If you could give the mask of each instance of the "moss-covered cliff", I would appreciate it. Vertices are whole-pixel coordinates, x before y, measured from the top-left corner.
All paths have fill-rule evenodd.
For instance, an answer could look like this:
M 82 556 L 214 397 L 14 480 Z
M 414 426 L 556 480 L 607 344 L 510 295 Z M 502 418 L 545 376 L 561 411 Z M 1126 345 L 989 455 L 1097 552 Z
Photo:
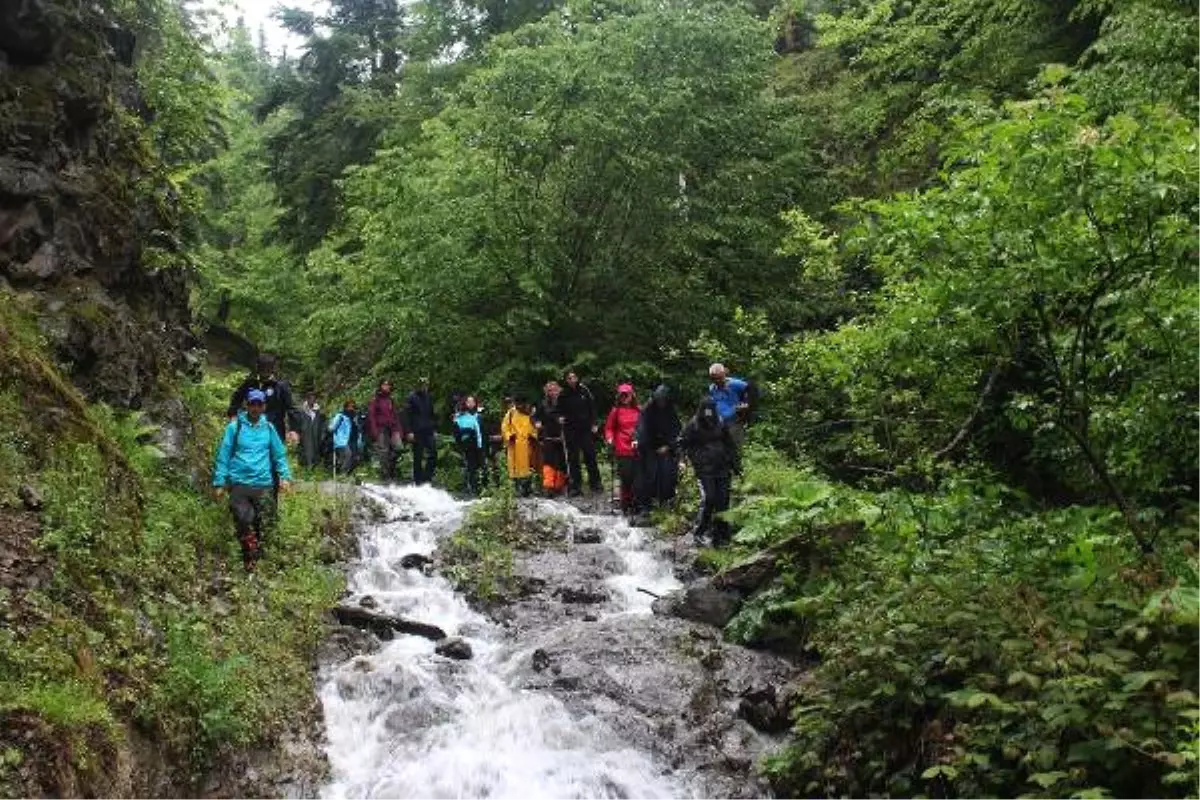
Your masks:
M 0 796 L 121 796 L 270 795 L 321 776 L 324 758 L 311 741 L 319 728 L 311 671 L 325 611 L 340 591 L 342 577 L 329 562 L 330 543 L 344 532 L 346 502 L 314 490 L 298 492 L 283 505 L 280 525 L 255 583 L 246 581 L 226 510 L 206 494 L 207 470 L 229 392 L 228 380 L 198 377 L 182 246 L 186 202 L 172 173 L 183 163 L 156 142 L 164 101 L 149 91 L 149 44 L 129 19 L 178 11 L 172 3 L 95 3 L 70 0 L 24 0 L 0 5 Z

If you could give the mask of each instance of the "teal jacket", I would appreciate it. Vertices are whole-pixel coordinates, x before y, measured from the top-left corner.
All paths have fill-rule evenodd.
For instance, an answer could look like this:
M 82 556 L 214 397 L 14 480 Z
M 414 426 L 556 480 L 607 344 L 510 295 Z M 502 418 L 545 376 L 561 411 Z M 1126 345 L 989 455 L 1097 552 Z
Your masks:
M 265 415 L 261 416 L 256 425 L 251 423 L 245 411 L 241 411 L 236 420 L 228 424 L 217 452 L 213 473 L 213 486 L 223 488 L 232 485 L 241 485 L 255 487 L 269 487 L 273 486 L 272 464 L 280 480 L 291 481 L 284 444 L 275 428 L 267 419 Z M 235 437 L 237 441 L 236 452 L 233 447 Z
M 473 440 L 473 449 L 481 449 L 483 445 L 483 437 L 477 414 L 464 411 L 458 413 L 454 418 L 455 430 L 455 440 L 461 446 Z
M 339 412 L 329 424 L 329 430 L 332 434 L 333 439 L 332 444 L 335 449 L 348 447 L 350 443 L 351 434 L 353 427 L 353 423 L 349 416 L 344 412 Z

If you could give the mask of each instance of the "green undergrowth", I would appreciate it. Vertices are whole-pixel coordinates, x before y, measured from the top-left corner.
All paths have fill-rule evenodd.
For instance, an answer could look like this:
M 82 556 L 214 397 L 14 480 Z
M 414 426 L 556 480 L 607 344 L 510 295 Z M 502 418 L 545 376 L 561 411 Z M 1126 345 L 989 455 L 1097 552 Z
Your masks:
M 790 539 L 779 576 L 750 599 L 726 628 L 727 639 L 806 654 L 815 664 L 792 709 L 794 724 L 788 746 L 763 765 L 781 796 L 989 796 L 1082 797 L 1195 796 L 1197 792 L 1197 569 L 1194 507 L 1164 529 L 1151 556 L 1141 555 L 1118 510 L 1102 507 L 1043 507 L 982 471 L 948 471 L 930 491 L 851 489 L 766 451 L 749 450 L 740 501 L 729 515 L 739 526 L 733 549 L 723 560 Z M 838 525 L 856 519 L 862 528 Z
M 565 547 L 568 521 L 551 514 L 538 514 L 530 507 L 519 504 L 510 484 L 505 481 L 492 495 L 476 502 L 470 508 L 462 525 L 438 547 L 438 557 L 442 565 L 442 572 L 455 587 L 473 601 L 488 604 L 513 600 L 521 588 L 514 572 L 515 551 Z
M 226 506 L 214 502 L 206 489 L 229 382 L 213 379 L 180 387 L 191 428 L 182 458 L 169 458 L 152 443 L 157 426 L 143 416 L 88 403 L 62 378 L 33 329 L 11 303 L 0 316 L 0 513 L 17 531 L 5 544 L 17 557 L 0 590 L 0 794 L 59 793 L 128 794 L 137 791 L 137 770 L 111 770 L 112 758 L 129 764 L 132 738 L 158 742 L 167 763 L 179 767 L 173 778 L 183 787 L 236 748 L 267 744 L 305 718 L 314 701 L 310 661 L 323 632 L 322 617 L 343 588 L 340 574 L 322 561 L 322 542 L 345 533 L 349 501 L 303 486 L 282 500 L 278 530 L 268 541 L 256 580 L 246 579 Z M 33 513 L 17 497 L 22 484 L 40 493 L 43 507 Z

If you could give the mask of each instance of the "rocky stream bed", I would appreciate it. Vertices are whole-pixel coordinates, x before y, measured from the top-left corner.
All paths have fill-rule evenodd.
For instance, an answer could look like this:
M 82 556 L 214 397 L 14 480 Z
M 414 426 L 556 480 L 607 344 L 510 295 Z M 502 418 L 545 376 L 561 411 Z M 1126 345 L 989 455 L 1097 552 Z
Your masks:
M 320 682 L 331 777 L 320 793 L 327 797 L 766 797 L 771 791 L 755 765 L 782 742 L 788 692 L 802 676 L 799 667 L 781 657 L 724 643 L 716 626 L 679 617 L 719 620 L 730 612 L 732 591 L 701 582 L 689 584 L 692 556 L 646 529 L 628 527 L 620 518 L 559 502 L 529 501 L 522 513 L 552 516 L 564 539 L 557 547 L 518 553 L 513 569 L 524 590 L 517 600 L 475 609 L 436 570 L 437 546 L 461 524 L 467 505 L 431 488 L 366 486 L 361 493 L 372 514 L 360 519 L 360 558 L 349 565 L 349 593 L 336 613 L 339 622 L 323 649 Z

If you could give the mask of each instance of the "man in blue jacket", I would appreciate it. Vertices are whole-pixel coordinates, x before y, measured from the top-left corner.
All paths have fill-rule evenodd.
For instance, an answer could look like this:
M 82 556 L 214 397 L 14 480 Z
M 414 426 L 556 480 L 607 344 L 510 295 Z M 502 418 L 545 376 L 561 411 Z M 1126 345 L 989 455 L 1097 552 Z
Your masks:
M 219 500 L 228 492 L 230 507 L 242 548 L 245 570 L 252 573 L 260 556 L 265 524 L 269 524 L 274 518 L 274 487 L 277 479 L 280 493 L 290 489 L 291 476 L 286 457 L 286 448 L 277 430 L 265 416 L 266 393 L 258 389 L 250 389 L 246 396 L 246 409 L 228 424 L 217 452 L 213 473 L 213 485 Z
M 752 394 L 752 387 L 749 382 L 739 378 L 730 376 L 722 363 L 715 363 L 710 366 L 709 373 L 711 381 L 708 394 L 714 405 L 719 419 L 729 430 L 735 442 L 739 447 L 743 442 L 745 434 L 744 425 L 751 406 Z

